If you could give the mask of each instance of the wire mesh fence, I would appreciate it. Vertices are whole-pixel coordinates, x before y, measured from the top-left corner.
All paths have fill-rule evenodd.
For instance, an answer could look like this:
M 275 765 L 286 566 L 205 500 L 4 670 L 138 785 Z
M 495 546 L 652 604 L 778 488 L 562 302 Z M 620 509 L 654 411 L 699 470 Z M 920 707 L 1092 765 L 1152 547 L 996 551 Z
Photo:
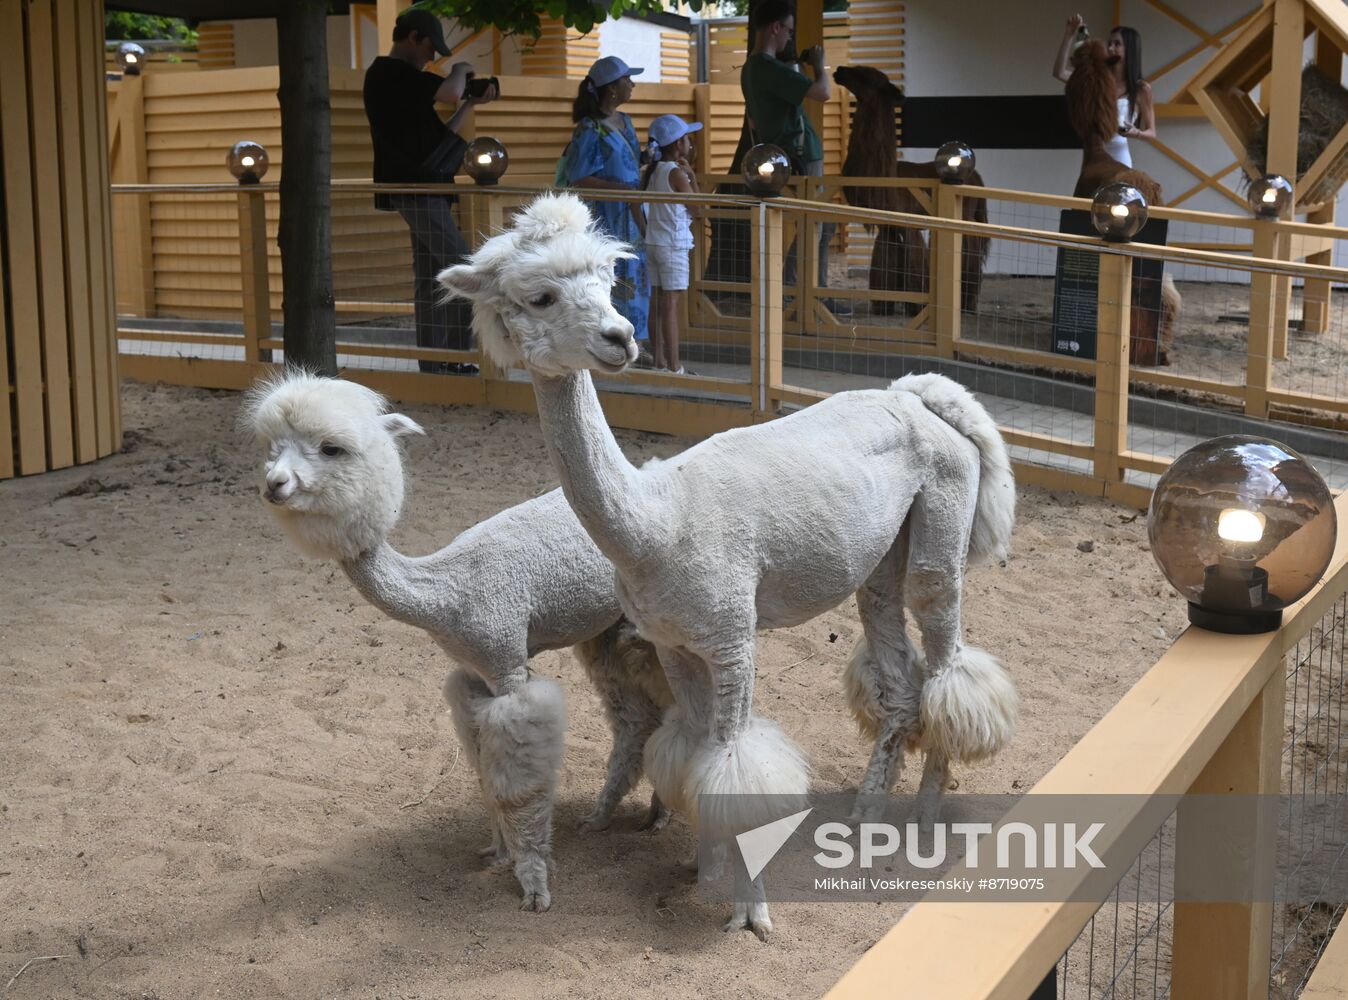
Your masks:
M 733 410 L 775 410 L 769 378 L 777 378 L 788 409 L 822 393 L 878 386 L 909 372 L 938 371 L 955 378 L 978 394 L 1005 432 L 1014 460 L 1058 472 L 1149 487 L 1167 462 L 1194 442 L 1219 433 L 1268 433 L 1308 455 L 1336 487 L 1348 486 L 1348 437 L 1338 424 L 1348 412 L 1342 298 L 1325 281 L 1276 276 L 1271 294 L 1236 258 L 1146 252 L 1146 242 L 1134 242 L 1125 341 L 1124 415 L 1102 419 L 1102 363 L 1096 356 L 1101 311 L 1123 313 L 1098 280 L 1103 245 L 1080 237 L 1083 214 L 1052 197 L 938 184 L 925 180 L 797 179 L 791 192 L 812 197 L 765 202 L 745 197 L 738 178 L 708 176 L 696 197 L 586 189 L 584 198 L 600 219 L 686 201 L 692 215 L 686 282 L 680 257 L 636 241 L 637 258 L 619 276 L 614 305 L 632 317 L 643 351 L 635 374 L 603 381 L 605 391 L 693 398 Z M 123 354 L 223 362 L 283 360 L 278 192 L 209 186 L 114 187 L 118 306 Z M 379 373 L 472 376 L 481 360 L 471 337 L 468 305 L 444 301 L 434 276 L 503 225 L 538 190 L 526 188 L 385 189 L 344 181 L 332 190 L 332 265 L 340 367 Z M 1157 242 L 1198 251 L 1250 251 L 1250 221 L 1170 211 Z M 910 215 L 884 215 L 838 205 L 889 183 Z M 768 278 L 777 294 L 780 340 L 766 343 Z M 1260 347 L 1251 325 L 1271 333 L 1260 382 L 1249 371 Z M 1328 241 L 1291 227 L 1280 238 L 1302 240 L 1307 253 Z M 768 349 L 776 352 L 781 375 L 755 361 Z M 767 246 L 765 233 L 778 225 L 780 242 Z M 522 381 L 523 372 L 492 375 Z

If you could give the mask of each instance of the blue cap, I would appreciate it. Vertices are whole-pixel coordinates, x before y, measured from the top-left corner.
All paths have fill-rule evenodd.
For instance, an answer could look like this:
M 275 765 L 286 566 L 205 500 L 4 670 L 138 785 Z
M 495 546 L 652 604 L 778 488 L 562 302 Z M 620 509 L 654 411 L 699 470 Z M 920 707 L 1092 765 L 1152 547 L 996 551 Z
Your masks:
M 662 147 L 672 144 L 687 134 L 701 130 L 703 126 L 701 122 L 688 123 L 675 114 L 666 114 L 657 117 L 651 123 L 649 129 L 650 138 L 658 145 Z
M 630 67 L 620 58 L 616 56 L 606 56 L 596 61 L 591 67 L 587 75 L 595 87 L 602 87 L 624 77 L 639 75 L 645 70 L 640 67 Z

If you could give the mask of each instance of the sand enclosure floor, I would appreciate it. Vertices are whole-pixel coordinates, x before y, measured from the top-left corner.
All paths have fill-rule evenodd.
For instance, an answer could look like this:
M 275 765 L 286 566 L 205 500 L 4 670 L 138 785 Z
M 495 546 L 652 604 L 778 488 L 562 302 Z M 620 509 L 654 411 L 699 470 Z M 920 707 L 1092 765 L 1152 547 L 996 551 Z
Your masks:
M 680 820 L 656 836 L 636 831 L 649 788 L 632 795 L 609 832 L 576 834 L 600 786 L 609 742 L 599 703 L 569 652 L 542 654 L 533 667 L 564 685 L 571 717 L 557 803 L 551 912 L 520 913 L 514 877 L 477 860 L 488 834 L 473 772 L 460 756 L 440 690 L 449 662 L 425 635 L 368 607 L 337 567 L 299 557 L 273 527 L 254 486 L 260 456 L 234 430 L 237 394 L 125 384 L 126 452 L 91 466 L 0 484 L 0 987 L 34 956 L 67 956 L 27 967 L 4 999 L 47 997 L 654 997 L 819 995 L 903 914 L 901 903 L 775 904 L 772 940 L 721 932 L 722 906 L 701 901 L 679 865 L 694 855 L 695 838 Z M 1184 623 L 1183 603 L 1171 597 L 1147 550 L 1144 515 L 1109 503 L 1023 488 L 1011 564 L 973 570 L 966 593 L 967 638 L 1003 657 L 1021 689 L 1023 722 L 1009 751 L 989 766 L 956 771 L 961 791 L 1006 792 L 1030 787 L 1159 656 Z M 534 416 L 485 410 L 410 407 L 430 436 L 408 444 L 409 507 L 392 540 L 406 553 L 426 553 L 479 520 L 554 484 Z M 839 680 L 860 630 L 851 602 L 805 625 L 760 637 L 756 704 L 805 748 L 821 791 L 853 789 L 869 755 L 846 710 Z M 629 457 L 670 456 L 690 442 L 620 431 Z

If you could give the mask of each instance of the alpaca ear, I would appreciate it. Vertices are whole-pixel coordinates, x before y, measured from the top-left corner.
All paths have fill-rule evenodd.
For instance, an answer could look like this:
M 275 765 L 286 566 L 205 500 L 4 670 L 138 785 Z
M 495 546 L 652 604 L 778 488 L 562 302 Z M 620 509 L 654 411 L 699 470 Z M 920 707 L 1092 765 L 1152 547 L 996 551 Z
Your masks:
M 460 264 L 443 270 L 436 276 L 439 283 L 448 291 L 451 296 L 469 299 L 475 299 L 483 295 L 488 284 L 486 279 L 480 271 L 471 264 Z
M 397 413 L 387 413 L 380 417 L 381 423 L 384 429 L 391 437 L 396 438 L 409 435 L 424 435 L 425 431 L 419 424 L 404 415 Z

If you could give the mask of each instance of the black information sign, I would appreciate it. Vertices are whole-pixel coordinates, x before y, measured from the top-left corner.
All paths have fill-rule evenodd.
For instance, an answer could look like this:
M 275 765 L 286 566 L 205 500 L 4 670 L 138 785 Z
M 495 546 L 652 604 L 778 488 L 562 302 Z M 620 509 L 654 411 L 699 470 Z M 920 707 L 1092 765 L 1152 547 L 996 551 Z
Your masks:
M 1099 254 L 1085 249 L 1061 248 L 1058 253 L 1055 275 L 1051 349 L 1056 353 L 1094 360 L 1096 353 Z M 1136 363 L 1155 363 L 1155 359 L 1148 360 L 1146 346 L 1149 342 L 1154 356 L 1161 306 L 1162 260 L 1134 258 L 1133 265 L 1132 327 L 1129 335 L 1143 347 L 1140 357 L 1137 344 L 1131 345 L 1130 355 Z M 1081 210 L 1062 210 L 1059 232 L 1074 235 L 1097 235 L 1091 223 L 1089 212 Z M 1132 241 L 1165 245 L 1169 221 L 1150 219 Z

